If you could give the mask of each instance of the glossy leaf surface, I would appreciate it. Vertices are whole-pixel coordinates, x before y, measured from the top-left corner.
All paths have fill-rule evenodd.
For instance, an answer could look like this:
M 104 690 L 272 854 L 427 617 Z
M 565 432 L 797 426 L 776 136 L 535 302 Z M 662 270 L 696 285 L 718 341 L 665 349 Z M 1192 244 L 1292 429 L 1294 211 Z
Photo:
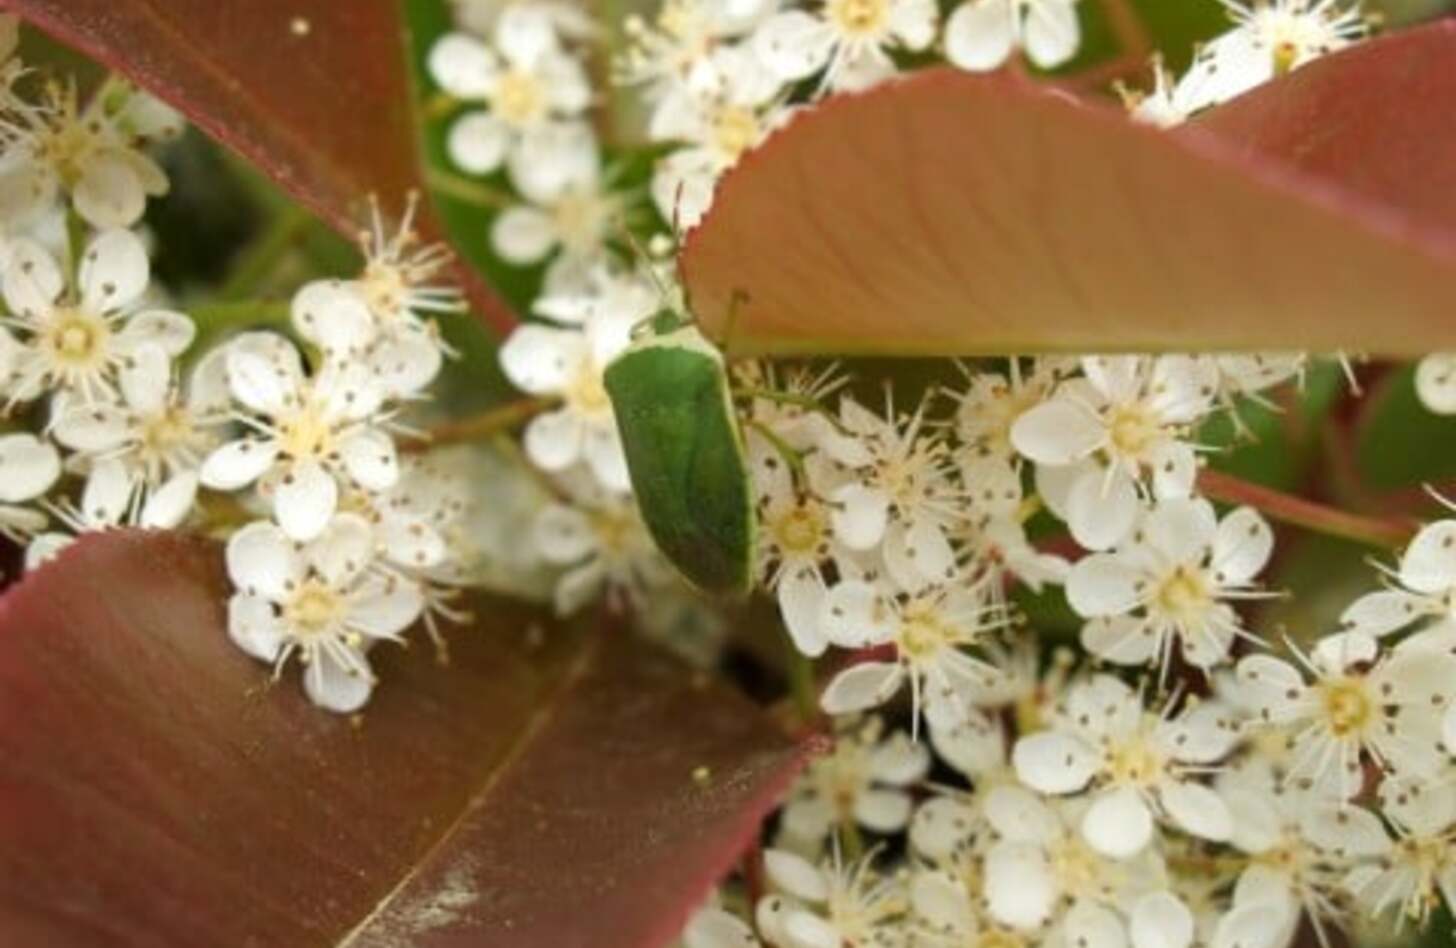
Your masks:
M 1134 124 L 1117 109 L 1007 74 L 982 76 L 935 69 L 805 112 L 724 178 L 713 210 L 688 239 L 682 263 L 694 307 L 716 338 L 725 334 L 734 293 L 747 294 L 727 341 L 732 351 L 934 354 L 1051 350 L 1353 348 L 1398 355 L 1456 346 L 1456 125 L 1448 116 L 1456 74 L 1456 22 L 1440 22 L 1321 60 L 1172 135 Z
M 650 948 L 667 942 L 752 833 L 795 766 L 799 754 L 754 707 L 622 636 L 551 628 L 522 608 L 483 601 L 475 627 L 455 632 L 450 667 L 438 667 L 429 647 L 380 647 L 374 655 L 383 682 L 365 714 L 353 721 L 313 709 L 302 696 L 292 669 L 270 687 L 268 671 L 230 645 L 223 628 L 225 590 L 216 546 L 171 535 L 114 533 L 89 537 L 0 599 L 0 943 L 19 945 L 457 945 Z

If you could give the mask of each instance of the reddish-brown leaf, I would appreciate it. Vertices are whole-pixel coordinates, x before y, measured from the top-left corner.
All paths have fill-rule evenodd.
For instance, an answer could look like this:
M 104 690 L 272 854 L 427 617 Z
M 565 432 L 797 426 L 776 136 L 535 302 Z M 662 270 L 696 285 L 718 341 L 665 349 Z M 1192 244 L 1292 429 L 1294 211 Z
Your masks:
M 291 673 L 271 688 L 266 670 L 233 648 L 222 629 L 225 587 L 215 546 L 171 535 L 116 533 L 88 538 L 0 599 L 0 945 L 526 946 L 530 948 L 651 948 L 665 943 L 745 842 L 795 766 L 798 752 L 749 704 L 621 636 L 549 628 L 522 607 L 483 602 L 480 623 L 453 636 L 453 664 L 438 668 L 428 648 L 376 650 L 382 685 L 364 716 L 352 721 L 310 708 Z
M 1173 135 L 1135 125 L 1111 105 L 1078 101 L 1064 92 L 1014 76 L 930 71 L 806 112 L 725 177 L 713 210 L 689 238 L 681 265 L 697 312 L 734 351 L 935 354 L 1042 350 L 1350 348 L 1397 354 L 1456 346 L 1456 124 L 1449 117 L 1456 72 L 1456 23 L 1444 22 L 1387 38 L 1311 65 Z M 729 320 L 736 294 L 748 299 Z
M 326 221 L 351 238 L 365 221 L 365 201 L 371 193 L 396 212 L 411 189 L 424 193 L 400 5 L 392 0 L 244 0 L 0 0 L 0 7 L 6 7 L 127 76 L 184 112 L 197 125 L 247 158 Z M 457 271 L 476 311 L 498 330 L 510 329 L 514 316 L 473 271 L 463 266 Z M 432 215 L 422 223 L 429 234 L 440 233 Z

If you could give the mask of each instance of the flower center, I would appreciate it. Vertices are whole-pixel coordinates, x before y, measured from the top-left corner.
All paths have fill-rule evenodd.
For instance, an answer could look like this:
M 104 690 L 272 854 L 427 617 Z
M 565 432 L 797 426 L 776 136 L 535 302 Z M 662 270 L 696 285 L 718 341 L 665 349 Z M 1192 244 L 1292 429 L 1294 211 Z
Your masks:
M 1026 948 L 1027 943 L 1024 937 L 1012 931 L 999 928 L 990 928 L 979 933 L 971 943 L 975 948 Z
M 99 128 L 93 128 L 91 124 L 84 124 L 72 116 L 68 116 L 52 127 L 39 143 L 39 156 L 53 168 L 67 187 L 73 187 L 81 178 L 85 159 L 98 148 Z
M 738 105 L 725 104 L 716 110 L 712 122 L 712 137 L 725 163 L 730 165 L 737 161 L 740 156 L 757 142 L 760 132 L 760 125 L 757 117 L 751 109 Z
M 772 523 L 773 534 L 778 546 L 787 554 L 808 555 L 815 553 L 822 543 L 826 532 L 825 519 L 819 509 L 800 503 Z
M 631 542 L 633 523 L 629 517 L 613 511 L 598 511 L 592 517 L 592 526 L 600 546 L 605 553 L 616 555 L 625 554 Z
M 590 360 L 584 360 L 564 392 L 564 399 L 571 408 L 582 416 L 590 418 L 604 417 L 610 408 L 610 400 L 604 386 L 602 375 Z
M 1181 565 L 1163 580 L 1157 591 L 1155 599 L 1157 607 L 1165 616 L 1183 622 L 1194 621 L 1201 617 L 1210 601 L 1209 590 L 1202 571 Z
M 141 427 L 141 446 L 144 451 L 156 456 L 164 456 L 175 448 L 189 444 L 196 434 L 189 411 L 180 406 L 169 406 L 143 420 Z
M 1060 884 L 1063 891 L 1073 896 L 1094 894 L 1107 871 L 1103 861 L 1077 836 L 1070 834 L 1063 837 L 1048 850 L 1053 874 Z
M 552 210 L 556 233 L 562 244 L 570 251 L 580 254 L 586 253 L 598 247 L 613 209 L 612 204 L 591 190 L 569 190 L 558 199 Z
M 1112 411 L 1107 424 L 1111 447 L 1116 455 L 1126 458 L 1140 458 L 1157 439 L 1161 431 L 1161 427 L 1155 414 L 1139 403 L 1116 406 Z
M 43 344 L 57 364 L 67 368 L 92 368 L 104 363 L 110 335 L 110 329 L 105 320 L 91 313 L 77 309 L 59 309 L 44 332 Z
M 1322 681 L 1316 686 L 1326 722 L 1334 736 L 1341 737 L 1362 734 L 1376 717 L 1376 703 L 1369 694 L 1365 682 L 1358 677 L 1347 676 Z
M 889 0 L 829 0 L 827 11 L 830 19 L 839 29 L 843 33 L 856 38 L 875 37 L 884 32 L 887 27 L 889 18 Z
M 899 629 L 898 644 L 900 651 L 913 661 L 929 658 L 940 652 L 948 643 L 953 642 L 955 637 L 952 630 L 948 629 L 932 606 L 911 603 L 902 616 Z
M 492 111 L 503 121 L 518 128 L 534 124 L 544 113 L 546 105 L 545 92 L 539 79 L 532 73 L 521 70 L 511 70 L 500 76 L 491 98 Z
M 283 452 L 295 459 L 324 457 L 332 451 L 333 433 L 321 410 L 312 405 L 307 405 L 288 416 L 278 425 L 278 439 Z
M 1114 783 L 1132 786 L 1147 786 L 1156 782 L 1163 774 L 1164 764 L 1162 756 L 1145 736 L 1139 734 L 1122 744 L 1113 746 L 1109 752 L 1108 769 Z
M 289 627 L 300 637 L 309 637 L 327 633 L 338 625 L 345 612 L 343 598 L 330 587 L 318 579 L 309 579 L 302 583 L 285 605 L 284 617 Z
M 366 304 L 372 313 L 387 316 L 397 316 L 405 309 L 408 290 L 408 284 L 404 275 L 399 267 L 376 261 L 368 264 L 359 284 Z

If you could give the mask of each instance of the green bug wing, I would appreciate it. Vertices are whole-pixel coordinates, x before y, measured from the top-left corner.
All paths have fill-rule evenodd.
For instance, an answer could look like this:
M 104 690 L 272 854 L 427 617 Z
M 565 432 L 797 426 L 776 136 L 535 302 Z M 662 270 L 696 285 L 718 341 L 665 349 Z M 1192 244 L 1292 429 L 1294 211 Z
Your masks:
M 633 347 L 614 361 L 605 373 L 605 386 L 612 401 L 632 481 L 646 526 L 664 554 L 690 582 L 709 593 L 746 593 L 751 586 L 754 551 L 754 512 L 748 469 L 721 359 L 694 329 L 686 329 Z

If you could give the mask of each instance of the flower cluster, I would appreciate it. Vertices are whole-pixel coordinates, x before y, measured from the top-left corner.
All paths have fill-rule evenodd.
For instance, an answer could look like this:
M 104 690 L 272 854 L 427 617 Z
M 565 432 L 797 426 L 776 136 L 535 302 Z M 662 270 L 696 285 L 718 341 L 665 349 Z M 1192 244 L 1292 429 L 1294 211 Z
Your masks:
M 1421 924 L 1456 893 L 1456 763 L 1455 522 L 1428 525 L 1387 575 L 1388 587 L 1355 600 L 1337 630 L 1274 641 L 1252 607 L 1280 594 L 1262 579 L 1275 553 L 1275 532 L 1259 511 L 1205 493 L 1207 458 L 1250 434 L 1245 414 L 1281 405 L 1314 363 L 1299 352 L 1008 358 L 963 365 L 961 381 L 920 390 L 907 405 L 866 395 L 852 367 L 735 362 L 731 376 L 756 504 L 758 589 L 772 598 L 803 666 L 825 671 L 815 703 L 835 735 L 834 750 L 812 762 L 784 801 L 756 868 L 696 914 L 681 937 L 687 948 L 941 945 L 1280 948 L 1306 918 L 1320 935 L 1387 914 Z M 610 221 L 641 230 L 640 195 L 604 172 L 577 88 L 591 31 L 552 3 L 521 1 L 488 18 L 464 16 L 433 59 L 439 84 L 466 104 L 451 134 L 458 169 L 480 177 L 502 164 L 518 202 L 498 214 L 492 239 L 507 262 L 548 265 L 533 322 L 506 340 L 500 361 L 514 384 L 549 404 L 524 429 L 524 455 L 557 495 L 536 520 L 535 553 L 559 568 L 555 603 L 565 613 L 601 597 L 642 610 L 680 587 L 642 529 L 602 373 L 659 310 L 682 308 L 681 291 L 660 259 L 676 235 L 652 238 L 657 257 L 624 252 Z M 948 7 L 919 0 L 664 0 L 654 17 L 628 19 L 613 76 L 644 99 L 646 138 L 666 146 L 647 188 L 659 222 L 674 231 L 703 217 L 720 177 L 775 129 L 825 94 L 867 88 L 934 54 L 965 70 L 992 70 L 1021 55 L 1041 69 L 1069 63 L 1082 42 L 1077 0 L 966 0 Z M 1370 25 L 1355 4 L 1333 0 L 1227 1 L 1230 29 L 1200 48 L 1177 80 L 1158 64 L 1152 91 L 1126 94 L 1134 117 L 1164 128 L 1362 38 Z M 1075 648 L 1041 637 L 1017 604 L 1047 598 L 1066 605 L 1080 624 Z M 1456 412 L 1451 355 L 1434 355 L 1417 369 L 1417 391 L 1434 412 Z M 522 126 L 514 77 L 535 69 L 534 126 Z
M 416 241 L 408 211 L 397 231 L 388 231 L 377 210 L 362 243 L 365 265 L 354 279 L 308 282 L 293 296 L 289 332 L 257 330 L 234 335 L 202 354 L 192 352 L 198 327 L 153 280 L 144 226 L 148 200 L 167 192 L 169 181 L 152 151 L 182 129 L 177 113 L 113 78 L 82 102 L 75 85 L 28 71 L 13 57 L 6 63 L 0 109 L 0 285 L 6 309 L 0 331 L 0 389 L 7 412 L 35 422 L 35 433 L 18 430 L 0 437 L 0 463 L 7 471 L 0 493 L 0 530 L 26 545 L 26 567 L 40 566 L 85 532 L 123 526 L 202 529 L 227 540 L 227 570 L 236 590 L 228 606 L 228 631 L 240 648 L 280 669 L 291 655 L 306 664 L 305 691 L 319 705 L 342 712 L 362 707 L 375 681 L 366 654 L 374 641 L 398 638 L 421 617 L 439 642 L 435 619 L 460 616 L 449 600 L 469 579 L 466 539 L 456 528 L 470 501 L 456 477 L 429 459 L 401 459 L 396 443 L 402 409 L 424 398 L 447 350 L 431 317 L 463 309 L 458 293 L 440 280 L 449 254 Z

